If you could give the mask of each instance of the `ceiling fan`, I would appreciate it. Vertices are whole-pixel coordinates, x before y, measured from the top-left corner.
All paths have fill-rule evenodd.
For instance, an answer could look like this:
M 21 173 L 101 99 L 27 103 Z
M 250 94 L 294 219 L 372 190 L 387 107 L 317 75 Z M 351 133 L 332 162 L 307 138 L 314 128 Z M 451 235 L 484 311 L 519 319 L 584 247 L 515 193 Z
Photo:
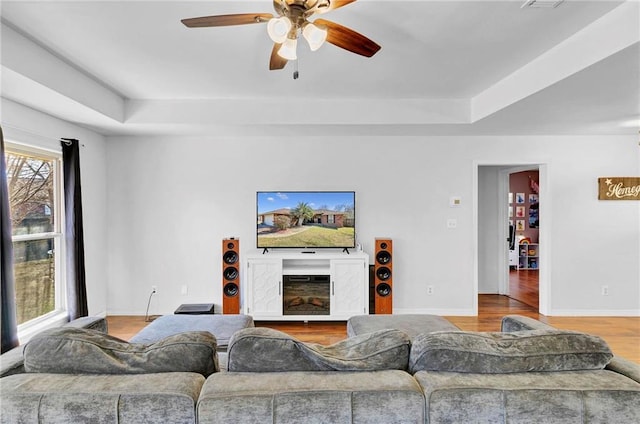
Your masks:
M 263 23 L 267 23 L 267 31 L 270 37 L 274 42 L 269 65 L 270 70 L 283 69 L 289 60 L 297 60 L 297 40 L 300 34 L 306 39 L 312 52 L 317 50 L 325 41 L 351 52 L 367 57 L 371 57 L 380 50 L 381 46 L 373 41 L 349 28 L 321 18 L 309 21 L 312 16 L 323 14 L 355 2 L 357 0 L 272 0 L 277 17 L 270 13 L 255 13 L 220 15 L 183 19 L 182 23 L 189 28 L 227 26 Z

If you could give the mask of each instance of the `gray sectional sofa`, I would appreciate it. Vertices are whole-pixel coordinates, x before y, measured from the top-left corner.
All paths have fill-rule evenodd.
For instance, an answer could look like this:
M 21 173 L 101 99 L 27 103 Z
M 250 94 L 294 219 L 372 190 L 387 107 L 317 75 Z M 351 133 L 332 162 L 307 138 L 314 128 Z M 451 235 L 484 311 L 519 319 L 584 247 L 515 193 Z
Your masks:
M 178 325 L 168 332 L 159 327 L 147 330 L 146 343 L 128 343 L 103 334 L 102 329 L 85 329 L 80 325 L 45 331 L 19 350 L 24 364 L 7 372 L 4 354 L 0 382 L 0 423 L 9 423 L 449 423 L 640 423 L 640 366 L 613 355 L 602 339 L 586 334 L 557 330 L 535 320 L 518 316 L 505 316 L 501 333 L 478 333 L 461 331 L 440 317 L 422 316 L 353 317 L 347 324 L 349 338 L 330 346 L 303 343 L 279 331 L 254 327 L 250 319 L 234 331 L 222 352 L 210 331 L 191 331 Z M 157 331 L 158 341 L 148 335 Z M 224 354 L 226 361 L 217 360 Z

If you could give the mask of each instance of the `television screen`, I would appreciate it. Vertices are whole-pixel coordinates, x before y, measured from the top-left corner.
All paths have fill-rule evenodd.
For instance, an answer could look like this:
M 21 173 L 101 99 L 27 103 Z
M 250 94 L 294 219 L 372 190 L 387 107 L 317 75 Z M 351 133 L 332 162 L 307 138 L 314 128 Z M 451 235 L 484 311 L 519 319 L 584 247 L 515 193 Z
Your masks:
M 298 191 L 257 192 L 257 248 L 354 248 L 356 243 L 355 236 L 355 191 L 312 191 L 306 192 Z

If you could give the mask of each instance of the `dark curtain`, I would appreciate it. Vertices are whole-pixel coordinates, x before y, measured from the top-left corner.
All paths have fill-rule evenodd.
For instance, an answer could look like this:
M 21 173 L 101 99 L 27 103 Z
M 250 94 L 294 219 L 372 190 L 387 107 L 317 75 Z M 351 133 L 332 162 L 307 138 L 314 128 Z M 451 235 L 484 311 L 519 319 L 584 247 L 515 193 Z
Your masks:
M 3 134 L 1 126 L 0 129 L 0 220 L 2 236 L 0 251 L 1 301 L 1 354 L 19 345 L 17 331 L 16 304 L 14 280 L 12 234 L 9 201 L 9 196 L 7 184 L 7 173 Z
M 63 158 L 63 169 L 65 209 L 65 223 L 67 279 L 67 305 L 69 321 L 79 317 L 88 316 L 85 269 L 84 245 L 82 211 L 79 151 L 79 141 L 75 139 L 61 139 Z

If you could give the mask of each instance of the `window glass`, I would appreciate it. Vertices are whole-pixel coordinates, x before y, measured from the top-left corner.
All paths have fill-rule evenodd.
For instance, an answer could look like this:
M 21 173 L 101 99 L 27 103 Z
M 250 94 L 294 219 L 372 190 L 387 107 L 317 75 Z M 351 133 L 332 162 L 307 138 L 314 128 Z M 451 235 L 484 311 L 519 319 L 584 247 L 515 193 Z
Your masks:
M 7 178 L 9 193 L 13 235 L 19 235 L 52 232 L 54 231 L 54 161 L 8 151 L 6 155 L 7 169 Z
M 14 268 L 16 288 L 16 301 L 17 321 L 18 325 L 46 314 L 55 310 L 55 262 L 53 244 L 53 236 L 52 238 L 27 241 L 13 242 L 14 256 Z
M 59 156 L 51 153 L 18 149 L 14 150 L 8 145 L 5 154 L 7 169 L 7 180 L 12 226 L 17 320 L 20 330 L 20 325 L 62 308 L 59 294 L 61 290 L 60 268 L 61 232 L 59 228 L 58 218 L 60 210 L 60 200 L 58 196 L 60 160 Z

